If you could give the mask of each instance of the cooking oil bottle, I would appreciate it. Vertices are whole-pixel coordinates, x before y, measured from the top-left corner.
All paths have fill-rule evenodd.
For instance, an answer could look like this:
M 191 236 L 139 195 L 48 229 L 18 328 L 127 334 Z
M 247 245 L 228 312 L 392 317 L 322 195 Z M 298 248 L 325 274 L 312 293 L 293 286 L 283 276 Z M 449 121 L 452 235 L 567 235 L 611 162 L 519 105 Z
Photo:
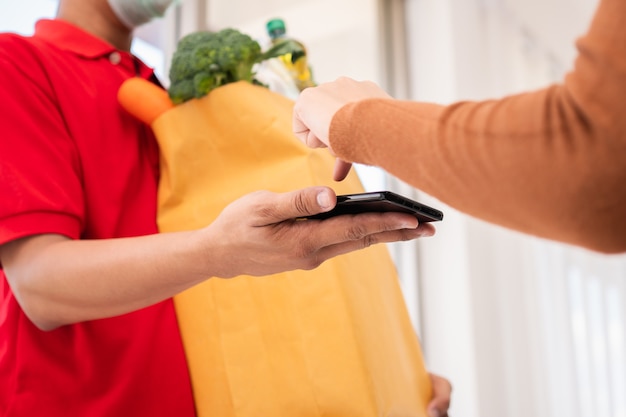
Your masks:
M 285 23 L 283 19 L 277 18 L 269 20 L 266 24 L 266 30 L 270 38 L 271 46 L 274 47 L 281 44 L 292 46 L 286 49 L 289 51 L 282 55 L 278 58 L 282 63 L 293 80 L 298 90 L 301 91 L 305 88 L 310 87 L 315 85 L 311 72 L 307 57 L 307 51 L 304 45 L 300 42 L 287 36 Z

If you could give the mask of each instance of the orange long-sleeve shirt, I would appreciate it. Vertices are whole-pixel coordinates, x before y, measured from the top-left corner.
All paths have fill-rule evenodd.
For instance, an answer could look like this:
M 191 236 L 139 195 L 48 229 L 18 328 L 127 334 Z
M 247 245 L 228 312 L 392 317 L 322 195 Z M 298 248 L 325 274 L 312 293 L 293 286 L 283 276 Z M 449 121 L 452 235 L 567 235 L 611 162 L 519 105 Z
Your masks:
M 427 103 L 380 99 L 371 99 L 347 105 L 333 117 L 330 132 L 330 143 L 337 155 L 345 160 L 378 166 L 449 205 L 472 216 L 527 233 L 608 253 L 626 252 L 626 0 L 602 0 L 587 34 L 577 41 L 578 55 L 573 69 L 562 82 L 541 90 L 481 102 L 461 102 L 446 106 Z

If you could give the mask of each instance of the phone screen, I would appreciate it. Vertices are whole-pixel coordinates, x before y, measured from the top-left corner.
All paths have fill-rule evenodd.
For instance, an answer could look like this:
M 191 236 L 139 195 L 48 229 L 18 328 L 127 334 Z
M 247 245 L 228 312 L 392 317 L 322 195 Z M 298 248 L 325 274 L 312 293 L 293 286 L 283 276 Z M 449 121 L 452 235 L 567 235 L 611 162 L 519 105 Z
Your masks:
M 342 195 L 337 196 L 337 205 L 331 211 L 308 217 L 310 219 L 324 219 L 339 215 L 350 214 L 356 214 L 368 212 L 385 212 L 394 211 L 412 214 L 417 217 L 419 222 L 426 222 L 441 221 L 443 218 L 443 212 L 434 208 L 418 202 L 390 191 L 378 191 L 376 192 L 370 192 Z

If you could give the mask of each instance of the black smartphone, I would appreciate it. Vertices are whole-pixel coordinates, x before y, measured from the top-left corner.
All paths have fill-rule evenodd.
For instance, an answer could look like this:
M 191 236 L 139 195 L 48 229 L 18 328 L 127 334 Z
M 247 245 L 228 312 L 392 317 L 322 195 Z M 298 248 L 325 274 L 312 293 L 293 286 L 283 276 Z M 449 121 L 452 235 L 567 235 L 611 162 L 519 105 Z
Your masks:
M 441 221 L 443 218 L 443 212 L 390 191 L 378 191 L 374 192 L 369 192 L 337 196 L 337 205 L 331 211 L 307 217 L 309 219 L 324 219 L 335 216 L 345 214 L 355 214 L 369 212 L 386 212 L 393 211 L 407 213 L 415 215 L 420 223 L 427 222 Z

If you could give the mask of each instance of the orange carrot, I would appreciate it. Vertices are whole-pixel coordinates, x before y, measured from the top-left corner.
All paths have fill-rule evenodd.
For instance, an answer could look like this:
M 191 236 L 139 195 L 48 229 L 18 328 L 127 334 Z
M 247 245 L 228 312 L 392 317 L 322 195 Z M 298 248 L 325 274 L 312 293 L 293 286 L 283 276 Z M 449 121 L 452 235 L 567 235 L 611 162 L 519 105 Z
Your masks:
M 123 82 L 118 92 L 118 100 L 122 107 L 138 119 L 149 125 L 158 117 L 166 111 L 174 107 L 174 106 L 166 90 L 145 79 L 138 77 L 134 77 Z

